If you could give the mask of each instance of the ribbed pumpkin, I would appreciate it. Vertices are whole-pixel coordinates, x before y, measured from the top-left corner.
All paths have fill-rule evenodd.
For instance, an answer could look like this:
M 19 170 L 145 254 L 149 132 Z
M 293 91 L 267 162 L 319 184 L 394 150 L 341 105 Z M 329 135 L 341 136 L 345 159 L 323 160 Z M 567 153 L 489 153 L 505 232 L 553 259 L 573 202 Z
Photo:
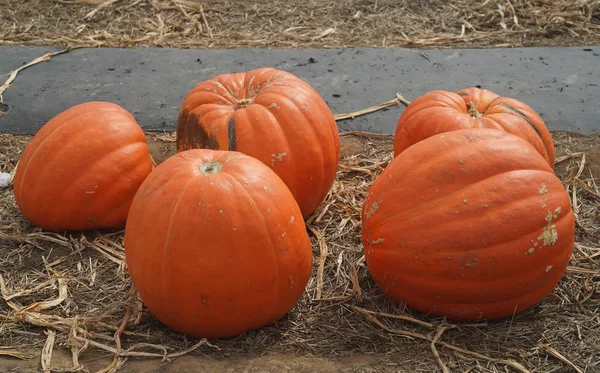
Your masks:
M 503 130 L 518 136 L 531 144 L 542 155 L 549 165 L 554 166 L 555 151 L 552 137 L 540 116 L 530 107 L 524 103 L 512 98 L 502 97 L 487 90 L 476 88 L 467 88 L 456 93 L 440 90 L 432 91 L 412 101 L 402 114 L 397 124 L 394 142 L 395 157 L 412 145 L 424 139 L 436 134 L 459 129 L 474 128 L 489 128 Z
M 70 108 L 54 117 L 41 128 L 27 146 L 19 162 L 14 181 L 14 195 L 21 213 L 32 223 L 48 231 L 76 231 L 88 229 L 123 228 L 134 193 L 152 170 L 153 165 L 143 132 L 132 115 L 120 106 L 107 102 L 87 102 Z
M 255 159 L 238 152 L 202 150 L 197 149 L 178 153 L 159 165 L 142 184 L 132 204 L 125 231 L 125 255 L 131 277 L 149 311 L 168 327 L 197 337 L 214 338 L 234 337 L 252 329 L 256 329 L 277 321 L 293 307 L 302 294 L 310 276 L 312 263 L 311 243 L 297 203 L 281 179 L 267 166 Z
M 261 68 L 244 73 L 226 74 L 216 76 L 199 84 L 189 92 L 181 107 L 177 126 L 176 139 L 178 151 L 199 148 L 238 151 L 256 158 L 273 169 L 287 185 L 296 199 L 305 217 L 313 213 L 326 196 L 334 181 L 340 154 L 340 142 L 336 122 L 328 106 L 318 93 L 307 83 L 290 73 L 270 68 Z
M 529 144 L 517 136 L 493 129 L 466 129 L 433 136 L 414 145 L 403 152 L 390 163 L 370 188 L 362 212 L 362 235 L 369 272 L 384 294 L 395 302 L 405 301 L 411 307 L 422 312 L 455 320 L 497 319 L 507 317 L 533 306 L 553 290 L 566 268 L 574 241 L 574 217 L 566 191 L 544 158 Z

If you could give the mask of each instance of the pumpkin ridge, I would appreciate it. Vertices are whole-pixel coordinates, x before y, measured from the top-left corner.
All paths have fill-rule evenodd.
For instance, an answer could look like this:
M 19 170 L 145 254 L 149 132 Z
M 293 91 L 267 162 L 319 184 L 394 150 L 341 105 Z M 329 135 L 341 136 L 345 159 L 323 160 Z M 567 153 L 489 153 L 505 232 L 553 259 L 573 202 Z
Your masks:
M 281 134 L 283 140 L 283 144 L 282 148 L 287 150 L 286 161 L 289 165 L 288 167 L 296 172 L 297 168 L 296 158 L 294 156 L 295 152 L 291 151 L 290 141 L 288 140 L 289 133 L 287 126 L 281 125 L 277 117 L 272 111 L 268 110 L 266 106 L 259 103 L 255 103 L 262 108 L 260 110 L 263 115 L 269 116 L 274 122 L 278 124 L 278 128 Z M 298 187 L 296 183 L 292 185 L 288 185 L 288 181 L 290 183 L 294 181 L 293 177 L 291 180 L 284 180 L 284 182 L 288 188 L 295 196 L 298 191 Z M 272 169 L 274 167 L 269 167 Z
M 122 151 L 125 149 L 132 148 L 136 146 L 147 146 L 146 142 L 136 142 L 130 143 L 124 146 L 118 146 L 110 151 L 105 153 L 102 157 L 97 159 L 94 163 L 94 165 L 99 163 L 115 155 L 115 153 Z M 71 182 L 71 183 L 62 189 L 66 190 L 75 185 L 82 179 L 88 177 L 87 175 L 80 175 Z M 70 198 L 72 197 L 67 197 Z
M 29 164 L 33 159 L 34 161 L 37 154 L 53 135 L 55 135 L 59 129 L 63 128 L 66 124 L 70 123 L 76 119 L 81 119 L 82 117 L 86 117 L 92 114 L 95 114 L 99 111 L 107 111 L 122 112 L 124 111 L 117 108 L 114 110 L 101 110 L 101 108 L 97 108 L 97 109 L 83 113 L 77 116 L 73 117 L 66 121 L 60 124 L 55 126 L 50 133 L 46 134 L 44 138 L 36 147 L 31 155 L 28 155 L 28 162 L 21 164 L 20 168 L 24 170 L 20 181 L 25 180 L 29 170 L 30 169 Z M 22 183 L 20 183 L 19 188 L 18 194 L 20 195 L 22 188 Z
M 380 237 L 401 235 L 404 231 L 403 230 L 393 231 L 389 231 L 389 233 L 380 232 L 378 227 L 387 223 L 391 220 L 400 219 L 397 215 L 387 216 L 385 221 L 380 222 L 377 226 L 371 224 L 369 228 L 370 236 Z M 509 239 L 498 241 L 484 248 L 478 248 L 466 251 L 462 247 L 451 251 L 449 250 L 443 252 L 450 254 L 470 252 L 481 252 L 495 248 L 495 246 L 502 245 L 522 238 L 523 234 L 519 233 L 516 236 Z M 468 222 L 481 220 L 481 215 L 472 215 L 466 218 L 462 217 L 461 220 L 461 225 L 466 225 Z M 510 210 L 514 204 L 523 203 L 523 200 L 512 200 L 502 204 L 503 210 Z M 542 231 L 548 224 L 548 222 L 540 220 L 539 225 L 534 228 L 531 232 Z M 396 247 L 387 247 L 384 245 L 378 245 L 377 250 L 380 252 L 386 252 L 396 250 Z M 562 214 L 551 222 L 557 224 L 573 213 L 569 213 L 567 214 Z M 432 230 L 437 230 L 446 228 L 446 224 L 442 223 L 430 228 Z M 421 215 L 426 215 L 428 211 L 424 211 Z M 421 232 L 424 236 L 427 232 L 427 230 Z M 527 205 L 522 210 L 527 211 Z M 415 216 L 415 219 L 419 219 L 421 216 Z M 498 211 L 494 211 L 494 215 L 498 213 Z M 372 247 L 373 243 L 367 246 Z
M 294 106 L 297 110 L 302 116 L 306 122 L 313 123 L 312 118 L 308 118 L 306 114 L 306 110 L 301 109 L 299 102 L 291 100 L 291 98 L 285 97 L 285 98 L 295 102 Z M 317 201 L 318 200 L 323 200 L 325 196 L 323 196 L 324 189 L 329 192 L 331 185 L 326 185 L 322 182 L 318 184 L 320 185 Z M 311 137 L 321 144 L 320 135 L 317 131 L 316 127 L 311 126 L 307 126 L 311 131 Z M 318 176 L 320 180 L 324 181 L 327 180 L 327 175 L 325 175 L 325 167 L 319 167 L 320 173 Z M 325 159 L 322 158 L 324 152 L 320 147 L 317 155 L 322 163 L 325 163 Z M 305 100 L 309 101 L 311 97 L 307 95 Z M 311 205 L 315 203 L 315 201 L 309 201 Z M 293 88 L 297 91 L 297 86 Z M 318 175 L 309 175 L 313 177 Z
M 529 124 L 534 130 L 544 145 L 545 149 L 546 147 L 546 151 L 548 154 L 548 150 L 545 145 L 543 141 L 543 138 L 541 133 L 539 130 L 524 113 L 517 109 L 505 103 L 502 103 L 498 105 L 507 109 L 512 113 L 518 116 Z
M 174 220 L 177 210 L 177 208 L 182 199 L 183 196 L 193 182 L 198 180 L 198 176 L 191 178 L 181 190 L 175 202 L 172 206 L 171 216 L 170 216 L 167 230 L 165 236 L 165 242 L 163 246 L 161 262 L 162 263 L 161 268 L 160 276 L 161 280 L 161 295 L 162 301 L 159 307 L 164 308 L 165 300 L 167 299 L 166 294 L 169 292 L 166 285 L 166 281 L 168 277 L 166 274 L 166 270 L 167 262 L 165 259 L 167 255 L 168 247 Z
M 267 224 L 266 220 L 262 212 L 258 209 L 258 205 L 259 206 L 253 196 L 248 191 L 244 185 L 237 180 L 238 179 L 231 174 L 238 174 L 235 169 L 231 170 L 228 170 L 224 173 L 233 181 L 232 185 L 237 185 L 238 190 L 243 192 L 249 202 L 252 202 L 252 207 L 260 218 L 262 223 L 263 224 L 260 225 L 264 227 L 270 242 L 273 255 L 274 264 L 275 272 L 275 283 L 278 284 L 279 276 L 278 259 L 272 238 L 273 235 L 269 229 L 269 224 Z M 278 302 L 279 298 L 279 290 L 277 285 L 274 288 L 273 309 L 277 309 Z M 269 318 L 273 318 L 273 314 L 271 314 Z
M 535 286 L 526 293 L 510 297 L 503 297 L 500 299 L 489 300 L 483 301 L 475 297 L 471 298 L 473 301 L 468 301 L 466 296 L 461 302 L 454 301 L 450 302 L 439 301 L 436 308 L 431 308 L 427 314 L 438 315 L 435 311 L 439 308 L 449 309 L 451 306 L 457 310 L 468 308 L 467 306 L 482 305 L 488 307 L 494 306 L 499 307 L 504 303 L 510 303 L 515 300 L 524 300 L 530 297 L 537 292 L 547 287 L 553 288 L 555 284 L 559 282 L 562 277 L 564 270 L 567 266 L 565 261 L 565 265 L 559 269 L 555 275 L 542 281 L 537 282 Z M 421 292 L 412 291 L 409 297 L 411 298 L 413 304 L 423 304 L 431 301 L 431 295 L 424 295 L 425 291 Z M 400 281 L 400 275 L 395 283 L 396 287 L 400 286 L 405 283 L 410 283 L 416 281 L 414 277 L 405 281 Z M 518 308 L 523 306 L 520 305 L 529 304 L 526 309 L 538 304 L 541 300 L 537 302 L 531 303 L 531 301 L 525 302 L 523 301 L 515 306 Z M 426 281 L 430 278 L 424 277 L 417 281 Z M 398 298 L 404 299 L 404 296 L 398 295 Z M 458 279 L 453 279 L 453 282 L 458 282 Z M 412 306 L 417 310 L 419 306 Z M 463 311 L 465 314 L 469 311 Z M 486 286 L 489 283 L 485 282 Z M 385 289 L 386 286 L 381 287 Z M 457 315 L 451 315 L 456 317 Z M 419 311 L 423 313 L 424 311 Z
M 123 201 L 117 206 L 115 208 L 112 212 L 107 215 L 101 220 L 97 224 L 101 225 L 105 222 L 110 219 L 118 213 L 125 205 L 130 204 L 132 203 L 134 196 L 135 198 L 135 193 L 127 199 Z M 136 169 L 140 168 L 144 166 L 146 166 L 141 162 L 134 162 L 136 166 L 133 168 Z M 137 144 L 142 144 L 147 146 L 146 143 L 139 143 Z M 137 172 L 133 173 L 137 175 Z
M 301 115 L 305 122 L 312 123 L 312 119 L 309 121 L 304 111 L 299 107 L 297 102 L 291 99 L 291 97 L 281 95 L 278 98 L 280 102 L 285 102 L 290 107 L 294 107 L 296 115 Z M 284 125 L 280 125 L 284 138 L 286 139 L 286 144 L 289 149 L 289 136 L 298 128 L 290 128 L 290 126 Z M 319 138 L 315 128 L 312 126 L 307 126 L 302 128 L 306 132 L 310 131 L 311 140 L 317 139 L 319 142 Z M 285 117 L 280 117 L 269 110 L 264 110 L 270 115 L 280 124 L 285 120 Z M 325 170 L 324 167 L 320 167 L 321 171 L 320 180 L 327 180 L 324 174 Z M 292 193 L 295 195 L 298 191 L 295 184 Z M 296 161 L 294 163 L 295 172 L 298 172 Z M 296 154 L 290 147 L 290 152 L 287 154 Z M 321 151 L 316 154 L 317 157 L 321 156 L 323 152 Z M 320 188 L 318 195 L 322 196 L 322 191 Z M 265 105 L 259 105 L 261 106 L 266 109 Z M 296 87 L 291 87 L 289 88 L 293 89 Z M 314 177 L 317 175 L 310 175 Z M 325 160 L 321 159 L 319 160 L 323 161 Z M 315 201 L 311 201 L 312 204 Z
M 482 174 L 479 180 L 475 180 L 466 185 L 460 185 L 460 183 L 454 183 L 449 185 L 456 185 L 457 189 L 450 190 L 450 188 L 440 191 L 439 197 L 427 200 L 428 205 L 438 202 L 443 199 L 448 199 L 457 193 L 464 192 L 479 185 L 481 183 L 489 182 L 491 180 L 510 173 L 531 172 L 533 171 L 538 172 L 549 172 L 545 170 L 535 169 L 522 169 L 515 165 L 515 169 L 506 171 L 505 169 L 492 174 Z M 422 205 L 422 201 L 415 199 L 401 208 L 405 210 L 411 209 L 411 215 L 415 214 L 415 207 Z M 417 174 L 423 170 L 429 167 L 424 161 L 421 168 L 416 168 L 405 175 L 404 175 L 408 180 L 413 174 L 413 172 Z M 447 157 L 447 153 L 439 154 L 439 158 Z M 373 191 L 373 195 L 379 193 L 379 189 Z M 426 206 L 425 207 L 421 207 L 421 209 L 430 209 L 430 207 Z M 424 191 L 428 191 L 428 189 L 424 189 Z M 385 187 L 390 188 L 390 185 Z M 375 225 L 372 229 L 377 227 Z M 366 220 L 369 221 L 370 217 Z
M 523 235 L 519 235 L 518 237 L 504 241 L 500 241 L 486 247 L 473 249 L 465 251 L 464 249 L 460 248 L 453 250 L 444 250 L 443 253 L 445 255 L 466 254 L 470 253 L 477 254 L 485 253 L 487 251 L 496 250 L 498 246 L 504 246 L 509 245 L 521 239 Z M 396 248 L 390 248 L 378 247 L 377 252 L 383 255 L 397 256 L 406 255 L 408 251 L 392 251 Z M 562 215 L 552 222 L 555 226 L 562 222 L 568 217 L 571 218 L 572 212 L 568 212 L 570 213 Z M 528 233 L 529 234 L 534 235 L 543 230 L 548 224 L 547 221 L 546 223 Z M 429 252 L 424 252 L 421 247 L 420 251 L 414 250 L 410 250 L 410 253 L 414 255 L 429 255 Z M 545 246 L 542 245 L 542 251 Z M 438 229 L 443 227 L 437 226 Z M 375 236 L 383 236 L 379 235 L 375 234 Z M 551 247 L 554 245 L 546 245 Z M 371 244 L 367 246 L 374 246 Z M 557 254 L 561 254 L 559 251 Z

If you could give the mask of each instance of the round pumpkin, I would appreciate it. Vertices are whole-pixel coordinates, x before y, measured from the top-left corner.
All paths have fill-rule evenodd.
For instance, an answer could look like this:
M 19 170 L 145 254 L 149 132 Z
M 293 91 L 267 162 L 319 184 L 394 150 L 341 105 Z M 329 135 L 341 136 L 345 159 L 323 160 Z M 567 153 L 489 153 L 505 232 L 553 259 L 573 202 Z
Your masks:
M 290 73 L 270 68 L 261 68 L 244 73 L 223 74 L 202 82 L 189 92 L 182 104 L 179 115 L 176 134 L 177 150 L 182 151 L 197 148 L 238 151 L 254 157 L 273 169 L 286 184 L 299 204 L 304 218 L 312 214 L 324 199 L 333 184 L 340 156 L 340 142 L 336 122 L 328 106 L 318 93 L 307 83 Z
M 132 280 L 148 310 L 169 328 L 195 336 L 207 338 L 229 338 L 272 323 L 284 316 L 295 304 L 303 293 L 310 276 L 312 264 L 311 243 L 297 203 L 281 179 L 268 167 L 256 159 L 238 152 L 195 149 L 178 153 L 159 165 L 142 184 L 132 204 L 126 225 L 124 243 L 126 260 Z
M 135 192 L 153 168 L 152 161 L 143 132 L 132 115 L 120 106 L 107 102 L 86 102 L 72 107 L 52 118 L 35 135 L 22 154 L 14 177 L 14 192 L 16 203 L 24 217 L 34 224 L 48 231 L 60 232 L 123 227 Z
M 513 98 L 502 97 L 490 91 L 477 88 L 467 88 L 456 93 L 440 90 L 432 91 L 412 101 L 400 117 L 396 127 L 394 143 L 394 152 L 396 156 L 412 145 L 420 141 L 436 134 L 459 129 L 474 128 L 489 128 L 502 130 L 518 136 L 531 144 L 544 158 L 549 165 L 554 166 L 555 151 L 552 137 L 540 116 L 529 106 Z
M 553 290 L 566 268 L 574 242 L 574 217 L 566 191 L 545 159 L 530 145 L 519 137 L 499 130 L 487 129 L 463 129 L 433 136 L 410 147 L 393 160 L 371 186 L 362 209 L 362 237 L 368 269 L 374 280 L 388 298 L 397 303 L 403 300 L 411 307 L 424 313 L 446 317 L 453 320 L 489 320 L 507 317 L 533 306 Z

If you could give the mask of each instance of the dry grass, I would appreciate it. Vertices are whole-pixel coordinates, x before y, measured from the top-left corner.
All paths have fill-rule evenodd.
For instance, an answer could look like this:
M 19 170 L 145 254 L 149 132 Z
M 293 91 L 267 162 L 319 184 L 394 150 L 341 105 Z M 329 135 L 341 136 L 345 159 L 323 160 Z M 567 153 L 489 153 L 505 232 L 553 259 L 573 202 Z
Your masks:
M 4 0 L 0 2 L 0 44 L 71 45 L 118 47 L 144 46 L 222 48 L 247 47 L 305 48 L 309 47 L 330 48 L 353 47 L 473 47 L 477 48 L 490 47 L 587 45 L 600 44 L 600 2 L 596 0 L 501 0 L 497 1 L 465 0 L 444 1 L 440 0 L 352 0 L 330 1 L 310 0 L 299 2 L 283 0 L 257 2 L 252 1 L 132 0 L 30 0 L 26 1 Z
M 54 345 L 68 347 L 73 352 L 73 367 L 80 365 L 79 356 L 86 349 L 102 350 L 115 356 L 110 368 L 118 368 L 129 357 L 156 357 L 168 359 L 188 352 L 218 358 L 239 354 L 253 356 L 279 352 L 329 356 L 373 354 L 412 371 L 531 372 L 565 372 L 578 371 L 591 372 L 600 371 L 600 314 L 596 311 L 600 305 L 600 248 L 599 192 L 593 172 L 600 171 L 599 138 L 554 132 L 558 151 L 557 173 L 565 182 L 577 213 L 576 245 L 569 268 L 556 290 L 537 306 L 509 320 L 477 325 L 450 325 L 440 319 L 427 318 L 387 301 L 369 277 L 364 261 L 360 237 L 360 206 L 371 183 L 392 158 L 392 142 L 389 136 L 372 137 L 352 135 L 343 135 L 343 156 L 335 184 L 321 208 L 307 223 L 312 234 L 315 260 L 313 275 L 301 300 L 287 316 L 278 323 L 233 339 L 214 341 L 194 340 L 165 328 L 146 312 L 132 287 L 124 263 L 123 232 L 91 232 L 62 235 L 43 233 L 21 217 L 9 188 L 0 191 L 0 283 L 4 301 L 0 301 L 0 336 L 1 354 L 24 358 L 32 355 L 32 348 L 47 359 Z M 30 138 L 0 135 L 0 171 L 10 172 Z M 173 154 L 174 146 L 171 136 L 151 133 L 148 141 Z

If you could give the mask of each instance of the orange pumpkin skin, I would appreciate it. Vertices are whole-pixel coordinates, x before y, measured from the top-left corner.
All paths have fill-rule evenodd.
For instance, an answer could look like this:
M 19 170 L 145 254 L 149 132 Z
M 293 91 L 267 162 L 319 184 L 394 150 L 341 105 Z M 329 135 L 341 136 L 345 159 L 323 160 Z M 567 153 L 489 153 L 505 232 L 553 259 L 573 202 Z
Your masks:
M 555 151 L 552 137 L 541 117 L 529 106 L 515 99 L 500 96 L 487 90 L 476 88 L 467 88 L 456 93 L 438 90 L 430 92 L 411 102 L 401 116 L 397 125 L 394 142 L 394 151 L 396 156 L 414 144 L 436 134 L 459 129 L 474 128 L 489 128 L 503 130 L 518 136 L 531 144 L 542 155 L 549 165 L 554 166 Z
M 308 84 L 290 73 L 270 68 L 261 68 L 244 73 L 226 74 L 216 76 L 199 84 L 189 92 L 182 105 L 179 116 L 176 134 L 177 150 L 181 151 L 197 148 L 238 151 L 256 158 L 273 169 L 284 181 L 298 202 L 304 217 L 311 215 L 324 199 L 333 184 L 340 156 L 340 142 L 336 122 L 328 106 L 318 93 Z
M 149 311 L 168 327 L 194 336 L 208 338 L 229 338 L 272 323 L 284 316 L 295 304 L 303 293 L 310 276 L 312 264 L 311 243 L 297 203 L 285 185 L 277 175 L 260 161 L 238 152 L 202 150 L 196 149 L 179 153 L 159 165 L 143 183 L 132 204 L 125 231 L 125 255 L 131 277 Z
M 51 119 L 39 130 L 24 151 L 18 165 L 14 181 L 14 193 L 16 202 L 22 214 L 35 225 L 49 231 L 60 232 L 123 227 L 135 192 L 153 168 L 152 161 L 143 132 L 132 115 L 120 106 L 107 102 L 88 102 L 71 107 Z
M 413 145 L 393 160 L 370 188 L 362 212 L 362 235 L 368 269 L 374 280 L 388 298 L 395 302 L 405 301 L 411 307 L 422 312 L 457 320 L 497 319 L 511 316 L 536 304 L 554 289 L 566 268 L 574 242 L 574 217 L 566 191 L 546 161 L 534 148 L 518 137 L 499 130 L 485 129 L 465 129 L 437 135 Z

